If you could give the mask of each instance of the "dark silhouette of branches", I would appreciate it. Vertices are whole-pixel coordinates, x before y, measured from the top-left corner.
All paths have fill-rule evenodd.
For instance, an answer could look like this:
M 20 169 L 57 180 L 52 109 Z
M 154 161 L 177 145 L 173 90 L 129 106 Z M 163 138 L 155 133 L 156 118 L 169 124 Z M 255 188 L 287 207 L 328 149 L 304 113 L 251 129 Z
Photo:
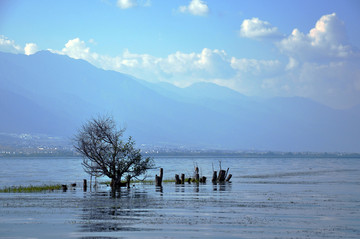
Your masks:
M 75 136 L 75 142 L 74 147 L 83 157 L 82 165 L 87 173 L 94 176 L 108 176 L 111 180 L 111 185 L 113 189 L 118 189 L 124 176 L 129 182 L 132 177 L 133 178 L 145 173 L 147 169 L 153 168 L 153 162 L 151 158 L 143 158 L 139 149 L 136 149 L 134 140 L 130 136 L 125 143 L 122 139 L 125 129 L 117 129 L 116 124 L 112 117 L 99 117 L 91 120 L 84 124 L 77 134 Z

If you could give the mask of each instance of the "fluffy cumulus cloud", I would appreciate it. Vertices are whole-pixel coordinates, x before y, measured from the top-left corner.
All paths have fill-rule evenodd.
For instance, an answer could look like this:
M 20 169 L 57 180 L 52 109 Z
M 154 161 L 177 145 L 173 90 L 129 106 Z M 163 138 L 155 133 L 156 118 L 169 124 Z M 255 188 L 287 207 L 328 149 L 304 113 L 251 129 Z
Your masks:
M 279 60 L 264 60 L 250 59 L 244 58 L 238 59 L 232 56 L 231 61 L 231 67 L 236 70 L 236 77 L 229 79 L 226 85 L 241 92 L 245 94 L 252 95 L 257 95 L 268 96 L 275 95 L 275 82 L 279 82 L 275 78 L 280 74 L 282 74 L 284 66 Z
M 360 78 L 360 54 L 347 41 L 344 23 L 333 13 L 321 17 L 316 23 L 314 27 L 307 33 L 300 32 L 298 29 L 294 29 L 290 35 L 278 42 L 277 46 L 282 53 L 288 56 L 289 60 L 286 69 L 282 82 L 287 81 L 292 93 L 297 95 L 311 98 L 328 105 L 338 108 L 348 107 L 356 104 L 360 104 L 360 90 L 357 86 Z
M 268 38 L 280 37 L 281 35 L 276 27 L 273 27 L 269 22 L 260 20 L 259 18 L 254 18 L 250 19 L 245 19 L 242 23 L 240 29 L 240 36 L 246 38 L 253 38 L 257 39 Z
M 96 55 L 90 53 L 90 48 L 86 46 L 86 43 L 78 38 L 74 38 L 76 39 L 69 40 L 65 45 L 65 46 L 60 53 L 65 54 L 75 59 L 82 59 L 90 61 L 92 61 L 92 58 L 96 58 Z
M 249 95 L 274 96 L 298 96 L 310 98 L 327 105 L 337 108 L 344 108 L 360 104 L 360 55 L 347 42 L 343 23 L 333 14 L 322 16 L 309 33 L 303 33 L 295 29 L 291 34 L 275 43 L 281 53 L 288 57 L 288 61 L 239 58 L 230 56 L 223 50 L 205 48 L 199 52 L 184 53 L 179 51 L 164 57 L 157 57 L 146 54 L 136 54 L 126 50 L 120 55 L 113 57 L 93 53 L 83 40 L 77 38 L 70 40 L 59 53 L 78 59 L 83 59 L 101 68 L 123 72 L 148 81 L 165 81 L 183 87 L 199 81 L 211 82 L 228 87 Z
M 310 30 L 307 34 L 301 32 L 297 29 L 293 30 L 290 36 L 289 36 L 278 43 L 278 47 L 284 54 L 304 60 L 318 60 L 327 59 L 331 60 L 336 59 L 347 59 L 355 54 L 351 46 L 347 44 L 345 28 L 344 23 L 337 17 L 335 13 L 322 16 L 317 22 L 314 28 Z
M 122 72 L 152 82 L 165 81 L 183 87 L 196 82 L 211 82 L 231 88 L 247 95 L 270 96 L 300 96 L 310 98 L 327 105 L 337 108 L 345 108 L 360 104 L 360 53 L 347 42 L 344 23 L 334 14 L 329 14 L 321 17 L 307 33 L 294 29 L 290 35 L 278 40 L 275 44 L 277 48 L 288 60 L 281 60 L 275 59 L 269 60 L 241 58 L 233 57 L 223 50 L 205 48 L 198 52 L 184 52 L 178 51 L 163 57 L 157 57 L 147 54 L 133 53 L 126 49 L 122 54 L 115 56 L 109 56 L 92 52 L 86 42 L 78 38 L 70 39 L 61 50 L 50 50 L 55 53 L 66 55 L 76 59 L 83 59 L 100 68 Z M 38 50 L 35 43 L 27 43 L 24 49 L 2 35 L 0 37 L 0 51 L 19 53 L 32 54 Z M 277 34 L 277 29 L 261 21 L 257 27 L 252 26 L 245 28 L 249 37 L 262 38 Z M 94 40 L 89 40 L 91 46 Z
M 194 77 L 201 78 L 207 78 L 226 77 L 232 73 L 232 70 L 229 64 L 229 58 L 225 51 L 215 50 L 205 48 L 199 53 L 186 53 L 176 52 L 175 54 L 171 54 L 166 58 L 160 60 L 160 65 L 162 70 L 169 75 L 184 74 L 189 74 Z
M 0 35 L 0 50 L 1 52 L 16 53 L 23 53 L 23 49 L 18 45 L 14 42 L 16 41 L 11 40 L 6 37 L 2 35 Z
M 38 48 L 36 44 L 34 43 L 28 43 L 25 45 L 24 52 L 26 55 L 30 55 L 35 54 L 38 50 Z
M 38 48 L 36 44 L 34 43 L 26 43 L 25 47 L 23 48 L 20 46 L 16 44 L 14 40 L 11 40 L 6 37 L 2 35 L 0 35 L 0 52 L 5 52 L 19 54 L 23 54 L 30 55 L 36 53 L 38 50 Z
M 208 5 L 204 2 L 200 0 L 193 0 L 186 6 L 181 6 L 179 7 L 179 11 L 183 13 L 189 13 L 193 15 L 200 16 L 205 16 L 209 13 L 209 9 Z
M 51 50 L 53 52 L 59 54 L 67 55 L 75 59 L 82 59 L 87 61 L 98 67 L 109 70 L 113 70 L 132 75 L 139 78 L 151 81 L 158 80 L 173 83 L 179 86 L 186 86 L 198 81 L 213 81 L 216 79 L 227 79 L 235 76 L 237 69 L 231 65 L 232 58 L 226 54 L 226 52 L 222 50 L 204 48 L 201 52 L 184 53 L 179 51 L 164 57 L 155 57 L 148 54 L 140 54 L 132 53 L 127 49 L 120 55 L 112 57 L 95 53 L 90 50 L 85 41 L 75 38 L 67 42 L 61 51 Z

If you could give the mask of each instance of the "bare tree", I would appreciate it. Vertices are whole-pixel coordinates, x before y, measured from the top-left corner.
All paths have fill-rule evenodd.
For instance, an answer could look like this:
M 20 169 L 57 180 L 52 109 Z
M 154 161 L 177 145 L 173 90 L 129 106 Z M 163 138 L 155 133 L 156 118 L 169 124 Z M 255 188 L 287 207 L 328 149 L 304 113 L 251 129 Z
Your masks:
M 101 176 L 105 175 L 111 179 L 111 183 L 112 189 L 118 189 L 121 185 L 121 181 L 123 177 L 130 181 L 130 179 L 145 173 L 147 169 L 153 168 L 153 161 L 150 157 L 143 158 L 140 152 L 140 150 L 135 148 L 135 143 L 130 136 L 125 143 L 122 138 L 125 129 L 118 129 L 112 117 L 99 117 L 91 120 L 84 124 L 75 137 L 75 149 L 83 156 L 83 160 L 82 164 L 86 172 L 93 176 Z

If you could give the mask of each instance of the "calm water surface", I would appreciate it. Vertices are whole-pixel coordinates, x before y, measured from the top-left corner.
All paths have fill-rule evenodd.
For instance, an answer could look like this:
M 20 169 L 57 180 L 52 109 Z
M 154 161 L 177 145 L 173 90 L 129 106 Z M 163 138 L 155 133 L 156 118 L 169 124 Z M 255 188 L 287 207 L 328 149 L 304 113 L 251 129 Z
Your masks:
M 156 238 L 160 237 L 173 238 L 360 238 L 360 159 L 288 158 L 247 158 L 173 157 L 171 158 L 155 158 L 156 165 L 164 168 L 164 178 L 173 178 L 175 174 L 185 173 L 187 177 L 192 175 L 195 166 L 199 166 L 201 175 L 211 178 L 213 167 L 218 171 L 220 159 L 222 168 L 229 168 L 233 177 L 230 184 L 214 185 L 212 183 L 176 185 L 172 183 L 164 184 L 162 188 L 147 184 L 137 184 L 129 190 L 124 188 L 113 198 L 107 186 L 102 186 L 89 192 L 82 192 L 81 185 L 83 178 L 90 178 L 82 171 L 80 158 L 1 158 L 0 187 L 20 185 L 35 185 L 59 183 L 66 184 L 77 182 L 77 187 L 66 192 L 24 193 L 0 193 L 0 238 Z M 153 179 L 158 169 L 148 172 L 149 179 Z

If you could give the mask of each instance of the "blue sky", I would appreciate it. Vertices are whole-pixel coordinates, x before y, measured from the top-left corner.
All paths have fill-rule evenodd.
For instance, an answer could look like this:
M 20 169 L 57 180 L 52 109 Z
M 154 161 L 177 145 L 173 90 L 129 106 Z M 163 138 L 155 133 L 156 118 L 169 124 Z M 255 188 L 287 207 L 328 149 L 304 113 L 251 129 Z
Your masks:
M 309 98 L 335 108 L 346 108 L 360 104 L 360 27 L 360 1 L 341 0 L 293 1 L 189 0 L 96 0 L 90 1 L 74 0 L 51 1 L 41 0 L 0 0 L 0 51 L 31 55 L 40 50 L 50 50 L 55 53 L 68 55 L 76 59 L 83 59 L 100 68 L 118 71 L 152 82 L 167 82 L 182 87 L 198 82 L 210 82 L 229 87 L 246 95 L 271 97 L 278 96 L 299 96 Z

